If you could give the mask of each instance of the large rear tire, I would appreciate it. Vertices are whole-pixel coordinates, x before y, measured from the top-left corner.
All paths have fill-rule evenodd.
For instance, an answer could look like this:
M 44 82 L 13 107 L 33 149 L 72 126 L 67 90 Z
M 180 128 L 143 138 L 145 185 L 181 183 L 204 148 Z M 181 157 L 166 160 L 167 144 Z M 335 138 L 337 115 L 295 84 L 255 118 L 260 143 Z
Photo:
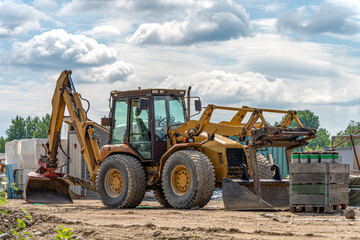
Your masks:
M 155 188 L 154 192 L 156 200 L 165 208 L 172 208 L 172 206 L 170 205 L 165 197 L 165 196 L 161 187 L 160 187 L 156 189 Z
M 166 162 L 163 170 L 162 179 L 162 185 L 165 197 L 167 201 L 173 208 L 182 209 L 190 209 L 194 207 L 204 207 L 210 200 L 215 187 L 215 176 L 213 167 L 210 161 L 206 155 L 198 151 L 192 150 L 184 150 L 173 153 Z
M 258 168 L 258 174 L 260 179 L 271 179 L 273 175 L 271 169 L 271 165 L 267 158 L 263 155 L 258 153 L 256 153 L 256 156 Z
M 105 206 L 109 208 L 134 208 L 140 204 L 144 197 L 145 193 L 146 184 L 145 171 L 139 161 L 134 157 L 122 154 L 116 154 L 108 157 L 102 162 L 98 171 L 96 182 L 99 197 Z

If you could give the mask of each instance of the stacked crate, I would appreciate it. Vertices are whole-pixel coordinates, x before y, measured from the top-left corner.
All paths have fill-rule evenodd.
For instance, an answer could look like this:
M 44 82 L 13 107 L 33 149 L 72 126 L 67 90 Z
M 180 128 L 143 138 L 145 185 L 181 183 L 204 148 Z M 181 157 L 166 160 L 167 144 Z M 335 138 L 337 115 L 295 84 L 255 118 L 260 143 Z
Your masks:
M 299 211 L 332 213 L 331 212 L 341 209 L 339 208 L 345 209 L 348 205 L 349 199 L 348 195 L 349 183 L 349 164 L 332 163 L 332 161 L 322 162 L 319 154 L 319 161 L 314 161 L 314 157 L 310 160 L 311 153 L 310 153 L 308 162 L 303 161 L 299 162 L 296 161 L 296 157 L 294 157 L 295 161 L 290 164 L 290 211 L 293 212 Z

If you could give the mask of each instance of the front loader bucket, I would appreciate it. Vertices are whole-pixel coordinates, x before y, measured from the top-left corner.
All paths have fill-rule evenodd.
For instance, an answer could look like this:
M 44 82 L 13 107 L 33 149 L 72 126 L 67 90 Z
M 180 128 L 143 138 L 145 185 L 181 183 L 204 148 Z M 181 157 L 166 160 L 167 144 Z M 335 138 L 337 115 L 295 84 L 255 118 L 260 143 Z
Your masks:
M 263 198 L 259 198 L 255 193 L 252 180 L 248 181 L 244 181 L 240 179 L 223 178 L 222 183 L 222 189 L 223 199 L 224 205 L 226 210 L 268 210 L 285 208 L 289 208 L 289 188 L 288 181 L 277 181 L 269 179 L 261 179 L 260 182 L 261 185 Z
M 69 192 L 69 184 L 61 178 L 51 178 L 45 177 L 38 173 L 34 172 L 30 172 L 27 177 L 27 184 L 26 182 L 24 197 L 26 202 L 33 203 L 55 203 L 59 204 L 66 203 L 71 203 L 73 202 Z
M 238 184 L 234 182 L 228 178 L 223 178 L 222 183 L 222 189 L 223 199 L 224 205 L 226 210 L 261 210 L 266 209 L 270 210 L 274 208 L 270 204 L 266 202 L 250 191 L 245 187 Z

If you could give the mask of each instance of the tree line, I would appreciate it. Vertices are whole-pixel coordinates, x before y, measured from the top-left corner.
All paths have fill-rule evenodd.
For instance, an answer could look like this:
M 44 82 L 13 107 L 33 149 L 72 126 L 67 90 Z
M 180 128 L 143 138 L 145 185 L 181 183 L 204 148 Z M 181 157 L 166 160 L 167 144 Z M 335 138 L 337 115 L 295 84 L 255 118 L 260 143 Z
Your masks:
M 48 130 L 50 122 L 50 114 L 46 114 L 45 116 L 41 117 L 33 117 L 29 116 L 25 118 L 18 116 L 11 120 L 11 124 L 5 133 L 6 137 L 0 136 L 0 153 L 5 153 L 5 146 L 6 142 L 14 140 L 24 139 L 39 138 L 48 138 Z

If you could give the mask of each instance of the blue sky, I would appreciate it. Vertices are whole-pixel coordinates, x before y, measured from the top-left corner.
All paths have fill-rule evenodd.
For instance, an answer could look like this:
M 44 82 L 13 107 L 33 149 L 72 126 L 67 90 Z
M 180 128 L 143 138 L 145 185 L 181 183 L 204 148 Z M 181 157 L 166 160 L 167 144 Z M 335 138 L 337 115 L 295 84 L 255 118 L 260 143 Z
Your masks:
M 111 90 L 125 90 L 149 87 L 187 88 L 190 84 L 193 88 L 192 93 L 201 96 L 204 105 L 212 103 L 221 105 L 287 109 L 309 109 L 320 117 L 321 125 L 334 134 L 344 129 L 351 120 L 359 121 L 360 113 L 360 0 L 293 1 L 221 0 L 117 0 L 101 1 L 75 0 L 69 1 L 35 0 L 31 1 L 0 1 L 0 135 L 4 136 L 11 120 L 16 116 L 41 116 L 51 111 L 51 98 L 57 77 L 65 69 L 71 69 L 77 90 L 92 103 L 89 117 L 97 121 L 108 112 L 108 98 Z M 280 120 L 280 116 L 269 116 L 270 121 Z

